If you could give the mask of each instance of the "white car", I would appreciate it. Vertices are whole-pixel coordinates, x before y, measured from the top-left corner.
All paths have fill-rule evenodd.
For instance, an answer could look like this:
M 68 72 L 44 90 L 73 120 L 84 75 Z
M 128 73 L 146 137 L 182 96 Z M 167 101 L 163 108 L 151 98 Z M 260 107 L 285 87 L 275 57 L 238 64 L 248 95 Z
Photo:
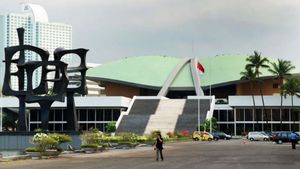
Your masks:
M 247 137 L 250 141 L 259 140 L 267 141 L 270 140 L 269 136 L 262 132 L 249 132 Z

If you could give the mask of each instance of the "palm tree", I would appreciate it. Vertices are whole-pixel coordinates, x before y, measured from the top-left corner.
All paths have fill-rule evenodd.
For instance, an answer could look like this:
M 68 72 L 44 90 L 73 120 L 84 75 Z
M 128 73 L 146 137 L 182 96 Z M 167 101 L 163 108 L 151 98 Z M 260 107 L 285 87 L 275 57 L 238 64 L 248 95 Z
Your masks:
M 282 86 L 285 78 L 289 76 L 291 76 L 290 71 L 293 69 L 295 69 L 295 66 L 292 65 L 290 61 L 279 59 L 277 64 L 274 62 L 271 63 L 271 68 L 267 69 L 274 75 L 275 75 L 275 80 L 276 78 L 279 82 L 280 94 L 281 98 L 280 96 L 281 101 L 280 102 L 280 128 L 282 131 L 282 113 L 283 95 L 283 90 Z
M 263 116 L 264 114 L 265 107 L 263 93 L 262 91 L 263 81 L 259 81 L 260 76 L 258 75 L 263 74 L 260 71 L 261 68 L 269 68 L 269 65 L 266 64 L 269 62 L 267 58 L 261 56 L 261 53 L 259 53 L 256 51 L 254 51 L 254 55 L 250 55 L 246 60 L 247 61 L 250 63 L 246 64 L 246 68 L 253 68 L 256 76 L 256 80 L 259 84 L 260 93 L 262 101 L 263 108 L 262 111 Z M 267 117 L 266 119 L 266 123 L 268 123 Z
M 245 71 L 240 73 L 242 75 L 241 80 L 249 81 L 250 83 L 250 91 L 252 96 L 253 104 L 253 110 L 256 115 L 256 129 L 258 126 L 258 114 L 256 114 L 256 108 L 253 89 L 254 88 L 254 84 L 256 80 L 256 76 L 252 68 L 248 67 L 245 67 Z
M 292 106 L 291 113 L 292 114 L 294 113 L 293 108 L 294 104 L 293 103 L 293 98 L 295 95 L 299 97 L 300 89 L 300 81 L 298 79 L 292 78 L 290 80 L 289 78 L 283 86 L 283 93 L 286 98 L 286 95 L 290 95 L 291 97 L 291 102 Z M 295 129 L 295 122 L 296 116 L 294 115 L 293 125 L 293 129 Z

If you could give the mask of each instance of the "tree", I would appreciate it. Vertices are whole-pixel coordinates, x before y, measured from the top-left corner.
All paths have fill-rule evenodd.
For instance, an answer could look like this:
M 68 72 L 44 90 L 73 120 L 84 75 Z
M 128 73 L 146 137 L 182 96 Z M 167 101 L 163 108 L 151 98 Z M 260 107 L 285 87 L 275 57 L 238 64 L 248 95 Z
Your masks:
M 253 89 L 255 81 L 256 81 L 256 77 L 255 73 L 251 67 L 245 67 L 245 71 L 240 73 L 242 75 L 241 80 L 245 80 L 250 82 L 250 91 L 252 96 L 253 104 L 253 110 L 256 115 L 256 127 L 258 127 L 258 115 L 256 111 L 256 107 L 255 102 Z
M 278 58 L 278 62 L 273 62 L 272 61 L 271 66 L 268 70 L 274 75 L 275 75 L 275 80 L 276 78 L 279 82 L 280 94 L 281 98 L 280 96 L 280 128 L 282 131 L 282 114 L 283 96 L 283 90 L 282 86 L 285 78 L 291 76 L 290 71 L 293 69 L 295 69 L 295 66 L 292 65 L 290 61 L 279 59 Z
M 116 131 L 116 122 L 114 121 L 111 122 L 106 125 L 106 132 L 112 133 Z
M 206 119 L 205 122 L 204 121 L 201 125 L 200 123 L 200 131 L 210 131 L 210 126 L 212 127 L 212 131 L 216 131 L 217 129 L 217 119 L 213 117 L 210 119 Z
M 269 65 L 266 64 L 269 62 L 267 58 L 261 56 L 261 54 L 256 51 L 254 51 L 254 55 L 250 55 L 246 60 L 247 61 L 250 63 L 246 64 L 246 69 L 252 68 L 254 69 L 254 73 L 256 77 L 256 82 L 258 82 L 260 91 L 261 99 L 262 99 L 263 111 L 262 110 L 263 115 L 265 115 L 264 113 L 265 107 L 263 93 L 262 91 L 263 81 L 260 81 L 260 74 L 262 74 L 260 70 L 262 68 L 269 68 Z M 266 123 L 268 123 L 267 117 L 266 119 Z
M 8 115 L 6 112 L 3 112 L 2 120 L 2 124 L 5 131 L 14 130 L 15 130 L 15 129 L 17 126 L 16 122 L 13 116 Z
M 291 97 L 291 103 L 292 105 L 291 114 L 294 114 L 294 118 L 293 129 L 295 129 L 295 123 L 296 115 L 295 115 L 293 110 L 294 106 L 293 102 L 293 98 L 295 95 L 299 97 L 300 89 L 300 82 L 299 80 L 295 78 L 290 78 L 292 79 L 287 79 L 286 83 L 283 86 L 283 94 L 285 98 L 288 95 L 292 96 Z M 296 114 L 296 111 L 295 112 Z

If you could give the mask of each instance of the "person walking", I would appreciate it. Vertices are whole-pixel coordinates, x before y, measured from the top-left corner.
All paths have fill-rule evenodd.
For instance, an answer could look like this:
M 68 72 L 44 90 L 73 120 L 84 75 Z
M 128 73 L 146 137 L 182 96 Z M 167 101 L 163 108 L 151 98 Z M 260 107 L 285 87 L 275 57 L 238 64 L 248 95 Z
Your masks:
M 159 159 L 159 154 L 160 156 L 162 161 L 164 160 L 162 151 L 163 149 L 163 139 L 160 133 L 158 134 L 157 135 L 157 136 L 155 144 L 155 148 L 154 148 L 156 151 L 156 161 L 160 160 Z
M 291 137 L 292 149 L 296 149 L 297 135 L 295 132 L 296 131 L 293 131 L 290 136 Z

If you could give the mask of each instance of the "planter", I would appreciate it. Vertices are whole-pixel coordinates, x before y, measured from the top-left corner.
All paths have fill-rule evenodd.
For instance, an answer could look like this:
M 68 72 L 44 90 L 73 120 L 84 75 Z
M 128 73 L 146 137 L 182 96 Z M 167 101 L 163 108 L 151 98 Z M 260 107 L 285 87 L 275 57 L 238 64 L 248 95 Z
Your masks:
M 96 148 L 82 148 L 82 149 L 85 153 L 89 154 L 97 152 L 98 149 Z
M 42 152 L 42 156 L 55 157 L 56 157 L 61 153 L 59 151 L 55 150 L 47 150 L 44 152 Z
M 40 159 L 42 155 L 42 153 L 40 152 L 26 152 L 26 154 L 27 154 L 33 159 Z

